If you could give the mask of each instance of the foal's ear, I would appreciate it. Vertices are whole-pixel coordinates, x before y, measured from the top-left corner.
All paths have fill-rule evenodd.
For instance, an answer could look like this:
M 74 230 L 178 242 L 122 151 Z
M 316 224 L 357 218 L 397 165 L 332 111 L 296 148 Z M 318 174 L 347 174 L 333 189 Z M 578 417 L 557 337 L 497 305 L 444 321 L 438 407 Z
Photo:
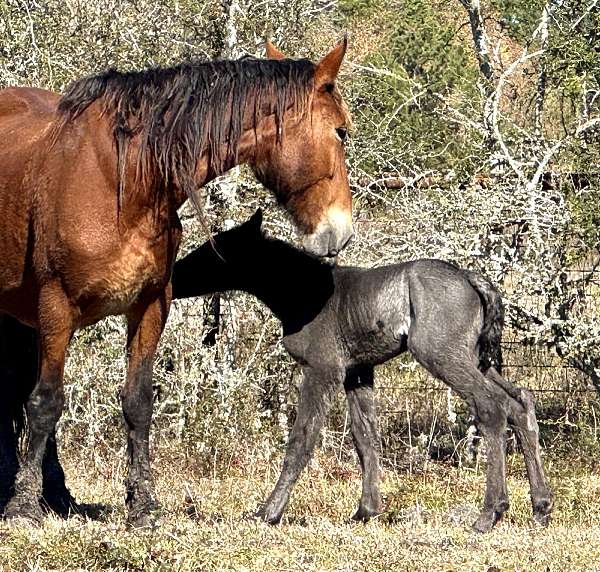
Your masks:
M 263 212 L 261 208 L 258 208 L 257 210 L 247 222 L 246 224 L 251 231 L 258 233 L 260 234 L 263 220 Z
M 323 90 L 332 91 L 336 79 L 341 65 L 347 49 L 348 39 L 346 33 L 341 42 L 325 56 L 320 61 L 317 65 L 315 71 L 315 86 L 317 90 Z
M 265 48 L 266 50 L 267 59 L 278 60 L 282 60 L 287 58 L 270 40 L 266 40 Z

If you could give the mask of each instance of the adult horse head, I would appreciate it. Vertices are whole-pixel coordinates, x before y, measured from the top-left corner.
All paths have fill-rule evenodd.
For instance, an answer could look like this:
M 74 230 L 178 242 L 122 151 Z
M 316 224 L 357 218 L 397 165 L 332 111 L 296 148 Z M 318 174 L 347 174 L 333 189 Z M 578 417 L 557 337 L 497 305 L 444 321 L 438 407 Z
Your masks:
M 334 83 L 346 48 L 345 40 L 316 65 L 307 60 L 241 58 L 236 61 L 195 62 L 128 73 L 110 71 L 73 82 L 63 97 L 41 89 L 15 88 L 0 91 L 0 242 L 3 258 L 0 267 L 0 314 L 9 314 L 38 331 L 39 346 L 38 380 L 26 404 L 29 434 L 27 455 L 15 481 L 14 494 L 6 509 L 7 516 L 41 518 L 42 458 L 64 404 L 63 375 L 66 351 L 74 331 L 113 314 L 125 314 L 128 324 L 127 348 L 128 371 L 121 397 L 128 434 L 129 470 L 126 485 L 130 521 L 138 526 L 148 523 L 156 506 L 149 456 L 149 433 L 152 411 L 152 367 L 156 348 L 168 315 L 171 298 L 171 272 L 180 241 L 181 225 L 176 211 L 188 198 L 197 199 L 196 189 L 239 163 L 248 163 L 290 213 L 305 236 L 306 248 L 319 256 L 336 255 L 352 236 L 351 202 L 342 149 L 348 115 Z
M 347 134 L 349 119 L 346 108 L 336 84 L 336 78 L 346 50 L 347 42 L 346 38 L 318 63 L 314 72 L 309 119 L 290 121 L 287 129 L 281 132 L 278 145 L 266 147 L 263 153 L 258 154 L 253 165 L 255 174 L 264 185 L 273 190 L 292 215 L 299 227 L 306 234 L 304 244 L 306 249 L 317 255 L 334 255 L 344 248 L 352 236 L 351 201 L 345 163 L 344 142 Z M 283 55 L 268 41 L 267 54 L 272 60 L 285 60 Z

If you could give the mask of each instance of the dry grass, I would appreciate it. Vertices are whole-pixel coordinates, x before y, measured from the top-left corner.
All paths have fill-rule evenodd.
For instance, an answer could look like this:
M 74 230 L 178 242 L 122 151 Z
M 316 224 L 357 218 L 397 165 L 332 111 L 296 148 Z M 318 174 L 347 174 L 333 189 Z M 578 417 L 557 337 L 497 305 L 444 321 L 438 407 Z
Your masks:
M 474 570 L 580 571 L 600 570 L 600 472 L 592 469 L 577 471 L 565 464 L 549 464 L 557 499 L 556 515 L 549 529 L 538 529 L 530 523 L 527 490 L 522 468 L 513 455 L 509 464 L 512 505 L 508 517 L 490 535 L 475 535 L 469 528 L 484 487 L 482 472 L 429 463 L 421 475 L 386 473 L 383 489 L 388 509 L 385 515 L 365 526 L 347 522 L 360 493 L 359 473 L 350 465 L 342 464 L 320 453 L 297 487 L 282 525 L 273 527 L 243 517 L 257 506 L 276 478 L 278 463 L 258 466 L 252 463 L 227 469 L 226 474 L 201 475 L 185 457 L 160 455 L 155 463 L 158 491 L 165 512 L 159 529 L 133 532 L 125 526 L 122 498 L 123 465 L 120 459 L 107 464 L 94 464 L 91 459 L 66 459 L 67 471 L 72 488 L 80 501 L 107 503 L 113 510 L 102 522 L 76 517 L 63 521 L 49 516 L 41 527 L 1 523 L 0 568 L 4 570 L 278 570 L 380 570 L 435 571 Z

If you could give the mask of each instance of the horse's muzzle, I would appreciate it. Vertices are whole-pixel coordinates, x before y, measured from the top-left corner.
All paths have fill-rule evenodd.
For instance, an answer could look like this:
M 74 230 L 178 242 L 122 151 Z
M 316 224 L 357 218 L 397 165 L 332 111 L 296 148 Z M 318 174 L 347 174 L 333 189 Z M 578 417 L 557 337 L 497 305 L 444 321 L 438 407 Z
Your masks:
M 303 246 L 305 250 L 319 257 L 335 257 L 346 247 L 354 235 L 354 232 L 350 216 L 345 220 L 338 217 L 329 219 L 325 222 L 320 224 L 315 233 L 310 234 L 305 236 L 303 240 Z

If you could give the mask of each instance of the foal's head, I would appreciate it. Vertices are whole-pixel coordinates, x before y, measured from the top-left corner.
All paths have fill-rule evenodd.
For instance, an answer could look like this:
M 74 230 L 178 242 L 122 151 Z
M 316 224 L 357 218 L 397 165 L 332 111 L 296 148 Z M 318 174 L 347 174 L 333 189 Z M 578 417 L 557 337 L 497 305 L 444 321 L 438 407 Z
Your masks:
M 268 188 L 272 190 L 290 213 L 304 236 L 303 244 L 308 251 L 319 256 L 334 256 L 345 247 L 353 235 L 352 216 L 352 202 L 346 169 L 344 143 L 349 125 L 349 115 L 335 82 L 348 44 L 345 39 L 315 66 L 313 87 L 308 111 L 287 118 L 278 127 L 278 143 L 266 147 L 258 153 L 253 167 L 258 179 Z M 267 54 L 270 59 L 284 59 L 283 55 L 272 44 L 267 43 Z M 295 112 L 291 110 L 287 114 L 291 115 Z

